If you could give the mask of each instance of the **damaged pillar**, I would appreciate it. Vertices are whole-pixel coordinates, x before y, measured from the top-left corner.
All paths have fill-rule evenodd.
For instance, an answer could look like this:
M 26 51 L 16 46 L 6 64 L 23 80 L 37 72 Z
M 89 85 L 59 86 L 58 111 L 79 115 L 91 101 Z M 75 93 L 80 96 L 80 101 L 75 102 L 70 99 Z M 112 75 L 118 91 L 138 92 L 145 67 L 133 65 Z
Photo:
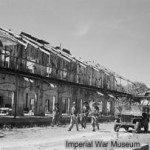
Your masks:
M 79 87 L 72 87 L 72 102 L 74 102 L 75 101 L 79 111 L 81 110 L 81 100 L 82 98 L 80 94 L 81 94 L 81 91 Z
M 110 110 L 110 114 L 113 115 L 115 114 L 115 99 L 111 99 Z
M 19 115 L 23 116 L 24 115 L 23 111 L 23 107 L 24 95 L 25 89 L 20 87 L 19 87 L 18 91 L 18 95 L 17 106 L 17 115 L 18 115 L 21 116 Z M 21 83 L 20 82 L 20 84 L 21 84 Z
M 35 85 L 36 96 L 35 101 L 35 108 L 34 115 L 37 116 L 45 116 L 45 103 L 43 97 L 44 99 L 43 94 L 43 82 L 41 81 L 34 81 L 36 82 Z
M 102 103 L 102 113 L 103 115 L 107 115 L 107 104 L 108 96 L 105 95 L 103 98 Z
M 76 87 L 72 87 L 72 103 L 73 101 L 77 102 L 77 98 L 78 88 Z
M 14 97 L 13 106 L 12 114 L 14 117 L 15 119 L 16 117 L 17 116 L 21 116 L 25 115 L 23 113 L 23 103 L 25 88 L 22 87 L 24 87 L 24 83 L 21 77 L 20 77 L 16 75 L 15 80 L 15 88 L 16 88 L 14 93 Z
M 61 108 L 62 104 L 62 98 L 63 86 L 59 84 L 58 85 L 58 93 L 57 91 L 58 95 L 58 100 L 60 111 L 61 115 L 62 113 L 62 106 Z
M 79 88 L 77 88 L 77 96 L 76 94 L 77 103 L 76 101 L 78 110 L 81 114 L 81 109 L 82 105 L 81 102 L 82 104 L 81 99 L 81 89 Z

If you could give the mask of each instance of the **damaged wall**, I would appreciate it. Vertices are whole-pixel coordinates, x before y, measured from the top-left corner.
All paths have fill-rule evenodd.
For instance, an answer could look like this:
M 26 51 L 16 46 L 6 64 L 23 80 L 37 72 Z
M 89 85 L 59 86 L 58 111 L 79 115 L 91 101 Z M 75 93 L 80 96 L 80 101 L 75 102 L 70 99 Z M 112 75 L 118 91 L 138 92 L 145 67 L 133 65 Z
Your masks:
M 100 88 L 108 89 L 112 90 L 116 88 L 115 80 L 114 76 L 110 74 L 106 74 L 103 70 L 97 70 L 92 66 L 84 63 L 76 59 L 69 55 L 62 55 L 61 52 L 54 48 L 50 47 L 48 48 L 42 45 L 42 41 L 36 39 L 31 36 L 27 35 L 27 37 L 20 35 L 19 41 L 18 39 L 14 42 L 9 38 L 5 39 L 6 42 L 4 44 L 4 40 L 0 39 L 0 67 L 5 68 L 12 69 L 18 71 L 27 72 L 36 75 L 40 75 L 42 79 L 42 77 L 46 77 L 58 79 L 81 84 L 85 85 L 89 85 Z M 51 112 L 55 102 L 58 102 L 63 105 L 61 112 L 64 113 L 69 113 L 72 101 L 77 101 L 78 108 L 81 108 L 83 101 L 88 101 L 101 99 L 101 97 L 96 96 L 96 92 L 91 91 L 87 89 L 65 85 L 61 85 L 60 83 L 56 83 L 56 88 L 52 89 L 45 89 L 49 88 L 47 83 L 42 80 L 34 80 L 32 83 L 19 76 L 13 76 L 15 83 L 15 90 L 11 90 L 14 94 L 15 106 L 13 104 L 13 114 L 22 115 L 25 110 L 31 109 L 35 115 L 45 115 L 45 112 Z M 104 105 L 103 110 L 107 106 Z M 23 44 L 20 42 L 26 42 Z M 16 38 L 14 34 L 14 38 Z

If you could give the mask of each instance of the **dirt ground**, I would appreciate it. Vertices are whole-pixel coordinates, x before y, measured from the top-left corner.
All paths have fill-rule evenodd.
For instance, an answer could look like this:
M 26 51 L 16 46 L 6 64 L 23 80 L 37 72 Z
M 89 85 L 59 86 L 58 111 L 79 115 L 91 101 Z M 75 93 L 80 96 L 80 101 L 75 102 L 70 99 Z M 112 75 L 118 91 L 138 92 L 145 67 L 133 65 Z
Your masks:
M 112 122 L 110 123 L 100 123 L 100 130 L 96 130 L 96 132 L 93 132 L 90 124 L 88 124 L 86 129 L 82 129 L 80 125 L 79 124 L 80 129 L 81 130 L 77 132 L 75 126 L 74 127 L 71 131 L 67 131 L 68 125 L 66 125 L 58 127 L 38 127 L 28 128 L 16 129 L 18 128 L 10 129 L 4 129 L 0 131 L 0 150 L 70 150 L 75 148 L 66 147 L 66 141 L 75 141 L 73 142 L 79 141 L 77 142 L 84 141 L 92 141 L 96 140 L 109 141 L 113 140 L 130 141 L 138 141 L 141 143 L 146 143 L 150 144 L 150 131 L 149 133 L 145 133 L 143 132 L 139 134 L 136 134 L 131 131 L 127 132 L 123 129 L 122 129 L 117 133 L 113 131 L 113 124 Z M 88 148 L 83 147 L 81 148 L 76 148 L 76 150 L 80 149 L 83 150 Z M 91 147 L 91 149 L 93 149 L 94 150 L 95 149 Z

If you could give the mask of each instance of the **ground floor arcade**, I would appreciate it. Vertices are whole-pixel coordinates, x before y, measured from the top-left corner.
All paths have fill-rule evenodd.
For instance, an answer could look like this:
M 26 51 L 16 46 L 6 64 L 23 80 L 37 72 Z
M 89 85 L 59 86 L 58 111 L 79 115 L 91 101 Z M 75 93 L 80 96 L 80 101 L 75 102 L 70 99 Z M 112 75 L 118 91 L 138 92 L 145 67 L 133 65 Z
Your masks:
M 55 84 L 41 79 L 42 80 L 33 79 L 16 75 L 17 76 L 6 74 L 2 74 L 1 72 L 0 77 L 0 107 L 7 107 L 12 109 L 12 115 L 18 115 L 20 116 L 28 114 L 29 115 L 43 116 L 48 114 L 52 114 L 52 111 L 56 102 L 58 102 L 60 106 L 60 110 L 62 114 L 69 114 L 72 104 L 73 101 L 76 101 L 80 112 L 84 101 L 86 101 L 90 103 L 91 101 L 95 101 L 99 103 L 99 107 L 102 115 L 113 115 L 115 111 L 115 97 L 111 97 L 107 95 L 101 94 L 99 92 L 88 89 L 80 88 L 82 87 L 77 87 L 70 85 L 66 85 L 59 83 Z

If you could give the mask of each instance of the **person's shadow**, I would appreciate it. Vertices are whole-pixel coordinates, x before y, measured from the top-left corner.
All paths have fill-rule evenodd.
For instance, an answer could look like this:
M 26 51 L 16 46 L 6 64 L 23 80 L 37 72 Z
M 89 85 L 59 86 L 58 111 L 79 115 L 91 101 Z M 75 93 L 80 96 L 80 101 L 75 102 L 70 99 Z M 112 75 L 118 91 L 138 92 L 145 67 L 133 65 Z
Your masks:
M 143 134 L 150 134 L 150 131 L 144 132 L 146 131 L 142 130 L 141 131 L 137 133 L 133 130 L 135 129 L 130 130 L 126 131 L 126 132 L 130 133 Z

